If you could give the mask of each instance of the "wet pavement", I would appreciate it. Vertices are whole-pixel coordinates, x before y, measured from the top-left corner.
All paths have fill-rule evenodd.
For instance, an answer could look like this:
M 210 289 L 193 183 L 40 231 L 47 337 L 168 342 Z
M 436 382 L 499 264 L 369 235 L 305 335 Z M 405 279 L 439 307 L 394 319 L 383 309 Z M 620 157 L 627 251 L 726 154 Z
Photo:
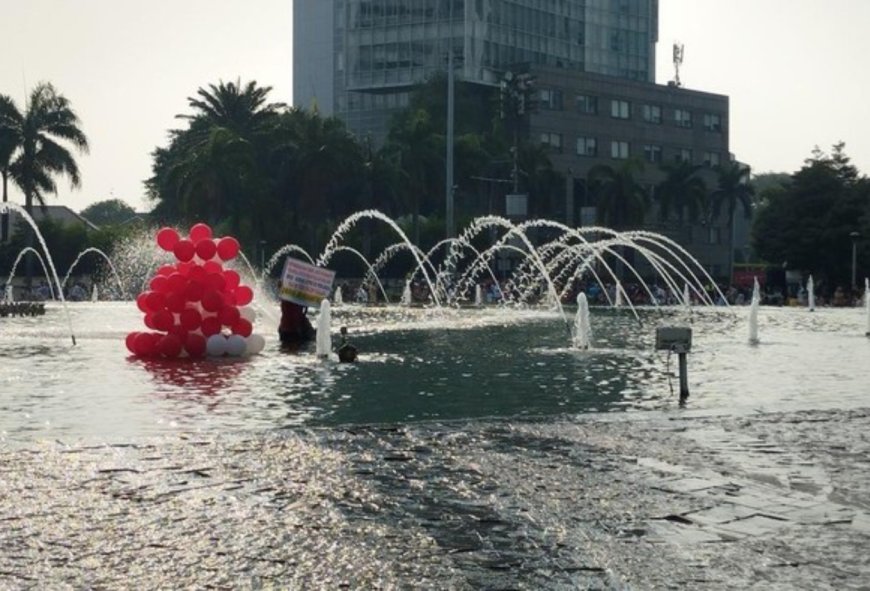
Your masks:
M 683 412 L 586 416 L 574 419 L 432 423 L 385 427 L 369 426 L 228 435 L 171 436 L 113 445 L 46 443 L 0 449 L 0 589 L 93 588 L 564 589 L 870 589 L 870 410 L 834 410 L 718 417 Z

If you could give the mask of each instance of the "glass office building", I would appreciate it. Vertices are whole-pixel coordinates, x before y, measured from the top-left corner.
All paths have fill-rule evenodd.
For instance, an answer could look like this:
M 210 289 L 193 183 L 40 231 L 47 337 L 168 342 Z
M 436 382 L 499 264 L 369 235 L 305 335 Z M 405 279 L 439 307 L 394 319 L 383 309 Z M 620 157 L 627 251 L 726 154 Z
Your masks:
M 321 113 L 340 115 L 356 133 L 383 139 L 390 114 L 408 103 L 410 87 L 446 69 L 448 52 L 452 49 L 457 77 L 482 84 L 496 84 L 505 71 L 519 64 L 548 66 L 648 82 L 654 82 L 657 34 L 658 0 L 294 0 L 294 104 L 303 108 L 316 104 Z

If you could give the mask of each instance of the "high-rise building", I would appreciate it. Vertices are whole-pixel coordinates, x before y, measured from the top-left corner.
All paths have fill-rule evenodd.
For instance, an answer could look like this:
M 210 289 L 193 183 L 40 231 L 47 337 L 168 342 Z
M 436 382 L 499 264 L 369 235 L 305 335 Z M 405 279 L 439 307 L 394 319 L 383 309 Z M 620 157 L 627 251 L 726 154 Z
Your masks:
M 360 136 L 371 134 L 376 141 L 384 137 L 390 113 L 408 104 L 410 87 L 446 69 L 448 52 L 452 49 L 457 78 L 470 82 L 496 86 L 505 71 L 519 63 L 610 75 L 621 78 L 650 82 L 654 80 L 657 35 L 658 0 L 294 0 L 294 105 L 305 108 L 316 105 L 321 113 L 338 115 Z
M 598 203 L 587 190 L 587 173 L 598 164 L 616 168 L 629 159 L 645 164 L 636 179 L 650 191 L 665 177 L 660 165 L 683 161 L 699 168 L 698 174 L 712 192 L 716 184 L 716 167 L 729 161 L 729 97 L 685 88 L 678 83 L 655 84 L 656 46 L 658 39 L 658 0 L 294 0 L 294 105 L 304 108 L 316 106 L 323 115 L 337 115 L 360 137 L 370 136 L 377 146 L 385 138 L 392 114 L 409 104 L 412 87 L 445 70 L 451 50 L 456 79 L 494 88 L 520 72 L 534 80 L 536 108 L 522 115 L 521 138 L 547 146 L 554 168 L 566 177 L 565 197 L 547 213 L 574 225 L 594 224 Z M 729 230 L 709 212 L 696 224 L 663 222 L 652 210 L 645 225 L 672 236 L 702 259 L 705 266 L 718 276 L 726 275 L 731 259 Z M 526 193 L 515 167 L 511 193 Z M 509 213 L 506 205 L 489 213 Z

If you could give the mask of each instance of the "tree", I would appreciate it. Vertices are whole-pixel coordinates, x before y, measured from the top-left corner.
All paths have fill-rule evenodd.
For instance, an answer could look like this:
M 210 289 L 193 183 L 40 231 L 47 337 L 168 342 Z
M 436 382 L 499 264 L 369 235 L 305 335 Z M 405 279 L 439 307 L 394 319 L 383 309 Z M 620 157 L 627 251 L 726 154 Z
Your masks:
M 384 149 L 386 154 L 393 159 L 403 173 L 405 203 L 411 208 L 413 228 L 413 241 L 419 245 L 419 218 L 422 208 L 434 200 L 433 187 L 444 186 L 439 181 L 443 164 L 443 151 L 444 137 L 433 126 L 428 112 L 422 109 L 415 109 L 399 113 L 393 122 Z
M 275 116 L 287 106 L 283 103 L 268 103 L 267 99 L 272 87 L 259 87 L 255 81 L 250 81 L 243 86 L 238 80 L 234 83 L 220 81 L 217 85 L 209 84 L 207 89 L 200 87 L 196 94 L 198 98 L 188 97 L 188 103 L 195 113 L 191 115 L 177 115 L 177 118 L 193 121 L 206 120 L 210 126 L 223 127 L 246 139 L 251 139 L 253 135 L 266 131 L 271 125 Z
M 627 160 L 617 168 L 606 165 L 598 165 L 591 168 L 587 176 L 587 184 L 590 189 L 590 194 L 596 199 L 599 223 L 606 225 L 618 230 L 624 230 L 642 225 L 650 201 L 648 193 L 635 179 L 635 173 L 641 171 L 643 166 L 638 160 Z
M 0 94 L 0 179 L 2 179 L 2 202 L 6 203 L 8 199 L 8 183 L 13 155 L 20 143 L 20 139 L 17 129 L 16 121 L 21 117 L 13 100 L 9 96 Z M 3 213 L 0 222 L 0 243 L 5 242 L 9 235 L 9 214 Z
M 718 187 L 712 194 L 713 206 L 713 218 L 718 218 L 724 205 L 728 213 L 729 269 L 729 277 L 733 277 L 734 246 L 733 242 L 734 234 L 734 218 L 738 205 L 742 208 L 743 215 L 747 220 L 751 217 L 754 188 L 749 181 L 750 169 L 736 161 L 732 161 L 727 164 L 717 167 Z
M 6 126 L 18 139 L 18 146 L 8 167 L 9 175 L 25 194 L 25 209 L 31 212 L 34 202 L 44 207 L 46 194 L 57 193 L 54 175 L 65 175 L 69 178 L 72 189 L 79 187 L 81 182 L 78 166 L 70 151 L 64 144 L 68 144 L 81 153 L 88 153 L 88 140 L 79 127 L 80 122 L 66 98 L 57 92 L 51 84 L 42 82 L 31 92 L 25 113 L 18 112 L 13 103 L 6 107 Z
M 221 82 L 197 90 L 196 96 L 187 98 L 193 113 L 176 116 L 188 123 L 187 128 L 171 131 L 169 147 L 156 149 L 153 154 L 152 177 L 146 181 L 149 197 L 158 201 L 154 212 L 159 219 L 185 220 L 206 219 L 214 224 L 223 223 L 241 239 L 261 234 L 265 218 L 259 207 L 269 190 L 268 175 L 264 169 L 268 143 L 284 104 L 267 102 L 270 87 L 260 87 L 253 81 L 246 84 Z
M 659 214 L 662 220 L 667 220 L 673 211 L 676 215 L 677 219 L 681 224 L 687 217 L 690 222 L 696 222 L 706 208 L 707 194 L 707 187 L 703 180 L 698 176 L 701 166 L 692 164 L 684 159 L 676 162 L 662 164 L 661 169 L 667 176 L 655 187 L 655 196 L 659 206 Z
M 817 149 L 801 169 L 792 175 L 791 183 L 765 191 L 763 203 L 756 214 L 752 229 L 753 247 L 763 259 L 778 265 L 785 262 L 789 268 L 802 270 L 831 285 L 848 285 L 850 274 L 851 231 L 869 236 L 870 206 L 870 182 L 860 176 L 856 168 L 850 164 L 841 144 L 836 144 L 831 157 Z
M 94 203 L 84 209 L 80 212 L 82 216 L 98 226 L 107 225 L 115 225 L 123 223 L 133 218 L 136 214 L 135 210 L 125 202 L 119 199 L 109 199 Z

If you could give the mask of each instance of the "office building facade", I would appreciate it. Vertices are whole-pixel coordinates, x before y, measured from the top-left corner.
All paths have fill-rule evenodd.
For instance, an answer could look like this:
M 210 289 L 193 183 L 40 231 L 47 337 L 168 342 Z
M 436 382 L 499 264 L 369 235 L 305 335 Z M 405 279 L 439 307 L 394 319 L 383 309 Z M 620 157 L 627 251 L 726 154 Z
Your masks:
M 658 20 L 658 0 L 294 0 L 294 105 L 304 108 L 316 106 L 323 115 L 339 115 L 358 136 L 372 135 L 376 142 L 384 138 L 390 114 L 407 105 L 411 87 L 446 69 L 448 52 L 452 51 L 457 78 L 470 82 L 495 86 L 512 64 L 525 63 L 649 82 L 654 80 Z
M 594 224 L 595 211 L 584 182 L 591 167 L 603 164 L 615 166 L 633 157 L 646 163 L 637 179 L 651 188 L 664 177 L 658 165 L 680 159 L 703 167 L 701 174 L 711 191 L 716 185 L 715 167 L 729 161 L 729 97 L 655 83 L 656 46 L 658 39 L 658 0 L 294 0 L 294 105 L 303 108 L 317 107 L 321 114 L 339 116 L 358 137 L 370 137 L 377 146 L 385 139 L 392 114 L 409 104 L 412 87 L 447 69 L 447 55 L 452 51 L 456 79 L 496 88 L 509 72 L 527 72 L 535 80 L 536 108 L 525 116 L 522 135 L 547 146 L 554 168 L 566 176 L 564 207 L 552 215 L 577 226 Z M 693 225 L 659 223 L 655 212 L 650 212 L 647 227 L 667 234 L 695 252 L 715 275 L 725 275 L 729 267 L 728 230 L 721 219 Z

